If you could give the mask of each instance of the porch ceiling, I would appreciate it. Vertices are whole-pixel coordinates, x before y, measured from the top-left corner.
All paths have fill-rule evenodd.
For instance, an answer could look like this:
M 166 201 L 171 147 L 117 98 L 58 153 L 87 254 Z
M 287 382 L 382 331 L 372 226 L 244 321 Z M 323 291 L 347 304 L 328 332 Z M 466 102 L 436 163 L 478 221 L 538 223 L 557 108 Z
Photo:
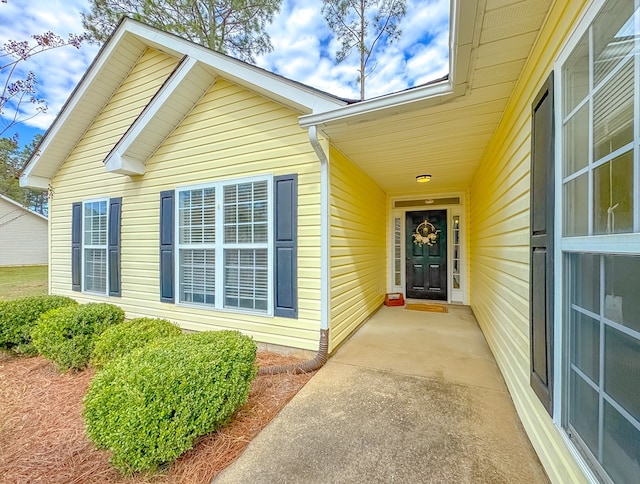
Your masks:
M 333 144 L 371 176 L 390 196 L 468 189 L 490 139 L 497 127 L 513 89 L 550 7 L 551 0 L 459 0 L 457 14 L 452 12 L 453 52 L 452 93 L 390 108 L 327 122 L 318 126 L 331 140 Z M 415 176 L 424 173 L 432 174 L 432 181 L 425 185 L 416 183 Z

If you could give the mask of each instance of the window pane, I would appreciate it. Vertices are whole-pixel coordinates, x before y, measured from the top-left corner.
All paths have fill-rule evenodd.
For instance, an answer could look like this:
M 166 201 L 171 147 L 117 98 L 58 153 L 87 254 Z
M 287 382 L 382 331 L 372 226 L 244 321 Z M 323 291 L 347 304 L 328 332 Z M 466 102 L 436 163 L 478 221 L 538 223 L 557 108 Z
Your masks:
M 596 87 L 602 80 L 634 47 L 634 27 L 633 22 L 634 0 L 609 0 L 593 22 L 594 54 L 595 61 L 594 70 L 594 83 Z
M 614 482 L 625 483 L 637 482 L 640 475 L 640 432 L 622 415 L 612 406 L 605 401 L 604 406 L 604 421 L 603 466 Z
M 401 254 L 402 235 L 401 232 L 401 220 L 397 216 L 394 220 L 394 286 L 400 286 L 401 282 L 402 261 Z
M 215 243 L 215 188 L 206 188 L 180 192 L 179 198 L 178 215 L 179 225 L 179 243 Z
M 107 250 L 105 249 L 84 249 L 84 290 L 104 294 L 106 293 L 107 265 L 106 258 Z
M 605 330 L 605 392 L 635 418 L 640 420 L 640 341 L 613 328 L 607 326 Z
M 594 455 L 598 456 L 598 424 L 599 414 L 598 395 L 576 372 L 570 371 L 570 393 L 569 416 L 569 422 L 575 429 L 580 437 L 591 451 Z
M 640 256 L 621 256 L 605 256 L 605 307 L 604 314 L 608 319 L 624 325 L 640 333 L 640 285 L 637 280 L 640 273 Z
M 566 139 L 563 168 L 563 176 L 568 176 L 587 166 L 589 158 L 589 140 L 588 136 L 589 118 L 588 104 L 584 104 L 566 123 L 564 129 L 564 135 Z
M 225 259 L 224 275 L 225 307 L 232 307 L 263 311 L 267 311 L 268 283 L 268 253 L 266 249 L 225 249 Z
M 587 96 L 589 88 L 589 64 L 588 35 L 585 34 L 566 62 L 563 67 L 563 89 L 566 94 L 563 115 L 565 117 Z
M 634 76 L 633 61 L 628 61 L 625 66 L 594 95 L 594 134 L 594 162 L 631 142 L 633 138 L 633 103 L 634 91 L 633 86 Z
M 577 311 L 572 310 L 571 315 L 571 343 L 572 347 L 571 358 L 571 363 L 577 367 L 589 377 L 596 385 L 599 380 L 600 327 L 599 322 Z
M 268 197 L 267 184 L 265 181 L 224 186 L 224 205 L 225 243 L 266 243 L 268 239 L 268 224 L 267 219 Z
M 563 195 L 564 201 L 564 226 L 563 235 L 568 236 L 587 235 L 588 231 L 588 174 L 584 174 L 566 183 L 565 182 Z
M 179 269 L 180 291 L 180 302 L 186 302 L 213 305 L 215 301 L 215 250 L 211 249 L 180 249 L 180 265 Z
M 594 172 L 594 234 L 620 233 L 633 231 L 633 152 L 630 151 L 596 168 Z
M 85 204 L 84 209 L 84 245 L 106 245 L 107 241 L 107 201 L 101 201 L 99 202 L 90 202 Z
M 596 314 L 600 314 L 600 256 L 592 254 L 573 254 L 570 259 L 571 263 L 572 273 L 570 293 L 571 295 L 570 302 L 586 310 Z

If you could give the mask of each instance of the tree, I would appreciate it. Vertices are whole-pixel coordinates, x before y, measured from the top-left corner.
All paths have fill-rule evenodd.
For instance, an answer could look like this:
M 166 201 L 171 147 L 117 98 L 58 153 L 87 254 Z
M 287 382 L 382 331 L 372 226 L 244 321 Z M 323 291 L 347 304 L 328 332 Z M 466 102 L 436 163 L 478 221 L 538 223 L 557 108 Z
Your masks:
M 46 112 L 47 105 L 44 99 L 38 97 L 36 88 L 37 78 L 33 71 L 27 71 L 25 75 L 20 69 L 21 64 L 36 55 L 49 50 L 69 45 L 79 48 L 85 36 L 71 34 L 65 39 L 49 31 L 42 34 L 31 35 L 31 41 L 20 41 L 10 40 L 4 44 L 0 50 L 0 81 L 2 85 L 2 90 L 0 94 L 0 137 L 18 123 L 23 123 L 41 113 Z M 25 114 L 21 106 L 26 102 L 36 105 L 32 114 Z M 17 134 L 13 139 L 17 142 Z
M 82 12 L 83 25 L 89 37 L 95 42 L 104 42 L 115 28 L 123 15 L 138 20 L 165 31 L 170 32 L 219 52 L 233 55 L 243 60 L 253 61 L 255 56 L 271 51 L 272 47 L 269 35 L 265 31 L 266 25 L 272 21 L 273 15 L 279 11 L 281 0 L 91 0 L 91 12 Z
M 359 63 L 358 76 L 356 81 L 359 85 L 361 101 L 365 99 L 365 79 L 376 67 L 366 70 L 376 48 L 381 41 L 388 44 L 398 40 L 401 35 L 399 24 L 406 13 L 406 0 L 323 0 L 322 12 L 330 28 L 336 35 L 341 43 L 341 48 L 336 54 L 336 61 L 339 63 L 345 60 L 355 49 L 359 55 Z
M 40 142 L 42 135 L 36 135 L 33 139 L 30 144 L 19 150 L 17 142 L 13 139 L 9 138 L 0 138 L 0 193 L 33 210 L 45 215 L 47 214 L 47 192 L 28 189 L 19 187 L 19 177 L 22 170 L 27 161 Z

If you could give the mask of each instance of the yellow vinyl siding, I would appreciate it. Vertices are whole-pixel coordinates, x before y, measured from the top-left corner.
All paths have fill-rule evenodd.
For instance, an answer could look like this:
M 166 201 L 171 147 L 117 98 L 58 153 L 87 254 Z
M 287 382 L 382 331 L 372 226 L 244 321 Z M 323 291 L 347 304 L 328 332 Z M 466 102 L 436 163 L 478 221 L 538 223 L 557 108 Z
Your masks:
M 57 275 L 54 280 L 54 292 L 73 296 L 82 301 L 107 300 L 123 307 L 128 317 L 143 316 L 168 318 L 189 330 L 238 329 L 254 337 L 257 341 L 312 350 L 317 350 L 320 322 L 320 213 L 319 162 L 308 140 L 307 132 L 298 126 L 298 113 L 219 77 L 191 111 L 159 147 L 145 165 L 145 175 L 132 177 L 106 173 L 102 161 L 124 131 L 118 133 L 105 142 L 107 123 L 99 130 L 94 125 L 69 157 L 54 180 L 56 189 L 63 193 L 53 204 L 56 226 L 54 258 Z M 159 192 L 180 187 L 266 174 L 275 175 L 298 173 L 298 236 L 298 319 L 281 318 L 177 304 L 160 303 L 159 297 Z M 70 219 L 72 202 L 102 196 L 122 196 L 121 260 L 122 298 L 106 298 L 70 291 Z M 110 119 L 122 119 L 117 108 L 104 108 Z M 134 90 L 147 89 L 145 78 L 142 84 L 129 83 Z M 135 117 L 122 123 L 125 130 Z M 90 163 L 85 158 L 86 152 L 92 152 Z M 137 96 L 122 94 L 123 99 Z
M 555 2 L 513 93 L 501 122 L 489 145 L 472 183 L 470 201 L 470 287 L 471 305 L 505 379 L 522 422 L 552 482 L 584 482 L 585 478 L 558 430 L 533 392 L 529 383 L 530 364 L 529 349 L 529 235 L 531 115 L 531 104 L 539 89 L 553 68 L 553 61 L 586 2 Z
M 342 153 L 330 146 L 331 208 L 331 293 L 330 352 L 334 349 L 382 304 L 386 275 L 386 197 L 383 191 L 361 170 L 351 163 Z

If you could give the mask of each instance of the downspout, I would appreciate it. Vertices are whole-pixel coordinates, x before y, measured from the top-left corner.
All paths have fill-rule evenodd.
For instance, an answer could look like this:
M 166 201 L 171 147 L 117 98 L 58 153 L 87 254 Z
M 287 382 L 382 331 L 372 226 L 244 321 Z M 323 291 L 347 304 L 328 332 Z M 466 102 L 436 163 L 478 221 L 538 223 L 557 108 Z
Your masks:
M 329 312 L 330 276 L 329 272 L 330 250 L 330 207 L 329 202 L 330 192 L 328 159 L 318 140 L 316 126 L 312 124 L 309 128 L 309 140 L 320 162 L 321 200 L 321 294 L 320 335 L 318 352 L 314 358 L 298 364 L 263 367 L 259 369 L 259 374 L 270 375 L 281 373 L 292 373 L 296 374 L 312 372 L 322 367 L 328 359 Z

